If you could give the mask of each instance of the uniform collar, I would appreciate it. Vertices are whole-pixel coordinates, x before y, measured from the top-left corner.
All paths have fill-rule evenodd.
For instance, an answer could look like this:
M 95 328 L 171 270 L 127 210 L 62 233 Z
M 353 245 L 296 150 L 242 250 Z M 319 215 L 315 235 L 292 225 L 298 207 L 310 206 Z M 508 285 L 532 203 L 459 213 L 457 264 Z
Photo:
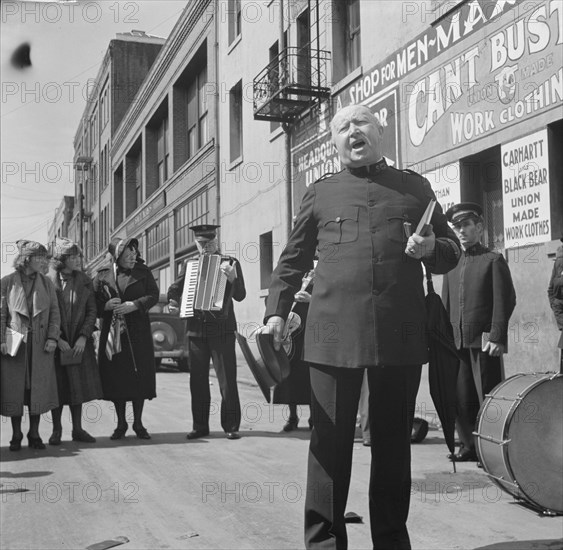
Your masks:
M 384 157 L 376 163 L 369 165 L 356 168 L 349 168 L 349 172 L 353 175 L 357 177 L 373 177 L 386 170 L 388 167 L 387 163 Z

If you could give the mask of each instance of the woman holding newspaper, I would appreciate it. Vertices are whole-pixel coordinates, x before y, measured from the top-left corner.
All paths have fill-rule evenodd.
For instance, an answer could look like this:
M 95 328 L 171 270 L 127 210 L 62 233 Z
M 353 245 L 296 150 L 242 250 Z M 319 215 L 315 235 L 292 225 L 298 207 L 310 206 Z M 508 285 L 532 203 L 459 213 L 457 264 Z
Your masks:
M 42 272 L 47 250 L 42 244 L 33 241 L 21 240 L 17 244 L 18 252 L 14 262 L 15 272 L 1 279 L 1 315 L 0 334 L 1 338 L 0 395 L 1 415 L 10 417 L 13 433 L 9 450 L 20 451 L 23 437 L 21 426 L 24 406 L 29 408 L 30 426 L 27 436 L 30 449 L 46 449 L 39 434 L 40 415 L 58 406 L 58 396 L 54 360 L 54 355 L 60 331 L 60 314 L 54 286 Z
M 110 439 L 123 439 L 128 428 L 126 420 L 126 401 L 132 401 L 134 418 L 132 427 L 139 439 L 150 439 L 150 435 L 142 423 L 142 416 L 144 401 L 156 397 L 156 388 L 154 355 L 148 310 L 158 302 L 159 291 L 151 272 L 139 257 L 137 240 L 133 238 L 123 239 L 118 237 L 113 239 L 108 248 L 112 261 L 110 265 L 99 270 L 94 280 L 94 286 L 98 315 L 102 320 L 98 357 L 104 395 L 104 399 L 114 401 L 117 418 L 117 426 Z

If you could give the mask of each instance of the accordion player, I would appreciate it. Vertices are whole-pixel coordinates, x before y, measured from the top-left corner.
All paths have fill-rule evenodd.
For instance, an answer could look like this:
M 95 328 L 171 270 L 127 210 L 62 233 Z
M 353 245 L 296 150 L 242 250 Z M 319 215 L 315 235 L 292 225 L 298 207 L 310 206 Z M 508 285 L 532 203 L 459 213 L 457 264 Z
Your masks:
M 217 254 L 205 254 L 196 259 L 189 259 L 186 263 L 185 275 L 180 308 L 180 318 L 193 318 L 196 312 L 208 312 L 217 317 L 222 317 L 226 316 L 234 285 L 228 284 L 227 275 L 221 270 L 221 264 L 226 261 L 232 266 L 236 260 Z

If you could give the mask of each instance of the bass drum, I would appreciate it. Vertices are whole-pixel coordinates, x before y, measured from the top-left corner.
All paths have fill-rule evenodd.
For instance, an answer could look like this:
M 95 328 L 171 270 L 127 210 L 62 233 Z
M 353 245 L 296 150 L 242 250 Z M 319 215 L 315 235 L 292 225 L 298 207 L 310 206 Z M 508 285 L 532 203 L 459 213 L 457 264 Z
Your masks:
M 486 397 L 477 416 L 476 448 L 484 470 L 493 482 L 516 498 L 524 501 L 532 507 L 550 515 L 563 514 L 563 374 L 542 373 L 516 374 L 498 385 Z

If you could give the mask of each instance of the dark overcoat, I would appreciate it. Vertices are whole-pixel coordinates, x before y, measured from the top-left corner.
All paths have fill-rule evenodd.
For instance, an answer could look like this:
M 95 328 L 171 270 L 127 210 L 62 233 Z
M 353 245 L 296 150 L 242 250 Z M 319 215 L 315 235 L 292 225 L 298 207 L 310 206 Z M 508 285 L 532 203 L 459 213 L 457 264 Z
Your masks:
M 553 311 L 559 330 L 563 331 L 563 249 L 563 245 L 557 248 L 555 261 L 548 286 L 548 297 L 552 311 Z M 563 348 L 563 333 L 562 332 L 558 343 L 558 347 Z
M 104 399 L 115 401 L 127 401 L 139 399 L 151 399 L 156 397 L 156 385 L 154 351 L 148 311 L 158 302 L 159 289 L 149 268 L 141 262 L 137 262 L 132 270 L 124 292 L 120 293 L 116 283 L 113 264 L 99 270 L 94 280 L 94 292 L 96 300 L 98 317 L 102 318 L 102 323 L 98 353 L 98 359 L 104 395 Z M 104 309 L 110 293 L 112 297 L 121 297 L 122 302 L 133 301 L 139 309 L 124 316 L 126 321 L 128 334 L 124 332 L 121 337 L 121 352 L 115 355 L 109 360 L 105 351 L 113 312 Z
M 305 338 L 305 361 L 339 367 L 361 367 L 379 365 L 415 365 L 427 362 L 426 315 L 421 261 L 407 257 L 404 251 L 407 239 L 402 223 L 410 222 L 414 230 L 430 200 L 435 197 L 427 180 L 413 172 L 397 170 L 381 162 L 368 168 L 347 170 L 318 181 L 307 189 L 293 229 L 273 275 L 267 302 L 265 321 L 274 314 L 286 319 L 304 273 L 312 268 L 315 250 L 318 246 L 319 259 L 315 272 L 315 287 L 309 309 Z M 456 265 L 459 255 L 459 243 L 438 204 L 431 219 L 437 240 L 435 249 L 425 261 L 433 273 L 445 273 Z
M 509 320 L 516 303 L 516 295 L 508 265 L 502 255 L 478 243 L 463 252 L 457 267 L 444 276 L 442 294 L 444 305 L 449 314 L 453 329 L 456 348 L 482 348 L 482 333 L 490 333 L 489 341 L 502 344 L 507 348 L 507 337 Z
M 60 349 L 55 350 L 55 360 L 59 389 L 59 400 L 61 405 L 67 404 L 75 405 L 102 398 L 102 389 L 100 376 L 94 348 L 93 335 L 97 314 L 92 281 L 89 276 L 80 271 L 74 271 L 72 275 L 73 281 L 73 289 L 70 296 L 70 318 L 67 314 L 67 308 L 61 282 L 57 271 L 51 270 L 48 275 L 56 290 L 61 318 L 60 337 L 73 347 L 80 336 L 85 336 L 86 342 L 81 363 L 77 365 L 60 365 Z
M 44 352 L 44 347 L 47 339 L 58 340 L 60 328 L 60 314 L 55 289 L 50 280 L 41 273 L 37 273 L 33 294 L 33 317 L 29 314 L 24 290 L 19 272 L 15 272 L 2 278 L 1 283 L 1 325 L 0 334 L 3 342 L 5 342 L 7 326 L 24 333 L 29 329 L 31 333 L 27 337 L 32 339 L 31 348 L 31 387 L 29 409 L 31 414 L 42 414 L 58 406 L 58 395 L 53 353 Z M 15 357 L 5 355 L 1 356 L 0 376 L 0 392 L 1 414 L 5 416 L 23 416 L 25 385 L 29 346 L 22 343 Z

